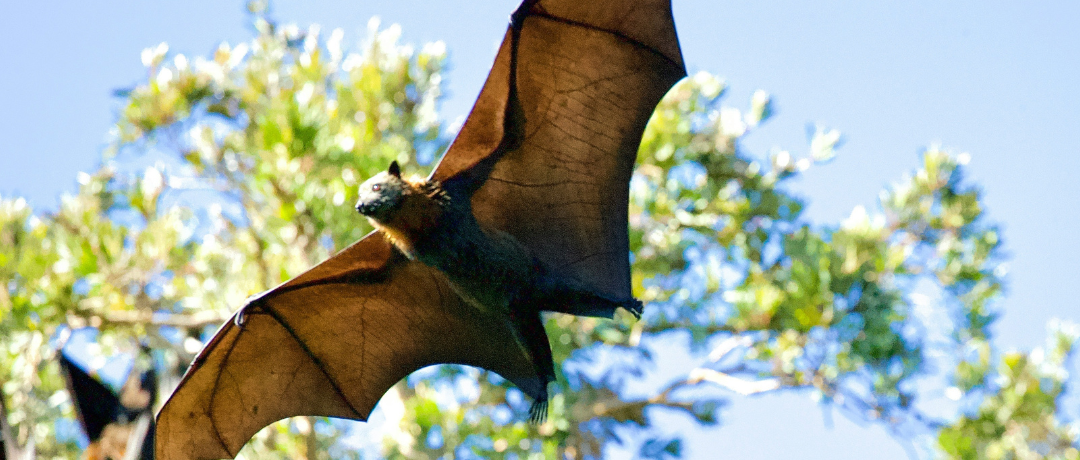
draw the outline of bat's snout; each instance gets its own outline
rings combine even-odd
[[[366,203],[362,201],[358,201],[355,207],[356,211],[360,214],[366,216],[370,216],[374,213],[376,206],[372,203]]]

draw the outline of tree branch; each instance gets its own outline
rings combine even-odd
[[[698,383],[703,381],[707,381],[721,386],[744,396],[776,390],[781,387],[781,380],[774,378],[754,381],[741,379],[718,371],[706,368],[700,368],[692,370],[687,381],[693,383]]]
[[[220,325],[232,315],[223,315],[214,311],[201,311],[189,314],[167,314],[155,318],[155,313],[148,310],[131,310],[129,311],[111,311],[94,315],[100,318],[103,324],[126,325],[145,325],[168,326],[182,328],[198,328],[210,325]]]

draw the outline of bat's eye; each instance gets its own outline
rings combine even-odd
[[[381,190],[381,184],[373,184],[371,188],[372,191],[376,191],[376,192]]]

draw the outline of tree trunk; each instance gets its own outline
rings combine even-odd
[[[15,438],[8,420],[8,413],[6,407],[6,398],[2,391],[0,391],[0,448],[0,460],[16,460],[20,458]]]

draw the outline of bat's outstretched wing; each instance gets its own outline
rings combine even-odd
[[[415,370],[435,363],[457,363],[482,367],[498,373],[531,394],[540,391],[541,383],[528,357],[505,318],[486,314],[461,302],[440,273],[420,263],[406,260],[379,234],[373,233],[307,272],[254,299],[223,326],[195,360],[158,416],[156,455],[159,460],[232,458],[260,428],[283,418],[300,415],[327,416],[365,420],[379,399],[391,386]]]
[[[68,391],[74,404],[76,415],[84,431],[91,442],[98,440],[106,425],[113,422],[121,409],[120,401],[117,395],[107,386],[93,377],[73,362],[62,352],[58,352],[58,358]]]
[[[660,99],[685,73],[668,0],[526,0],[516,12],[488,78],[465,124],[432,176],[445,183],[451,193],[472,193],[472,207],[478,220],[515,236],[551,267],[586,284],[592,290],[613,299],[631,298],[627,223],[629,182],[643,130]],[[612,316],[613,311],[582,311],[577,314]]]

